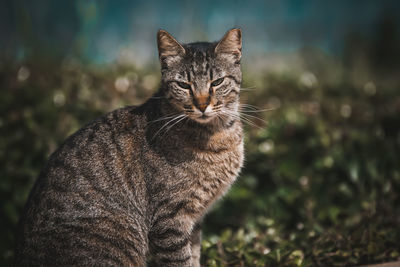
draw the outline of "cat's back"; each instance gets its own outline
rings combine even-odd
[[[132,164],[124,165],[124,161],[138,155],[138,151],[144,142],[144,132],[146,116],[142,112],[140,108],[131,106],[115,110],[91,122],[66,139],[64,143],[52,154],[37,180],[37,184],[43,184],[42,187],[58,189],[61,193],[63,190],[77,192],[75,190],[81,191],[76,186],[83,185],[84,181],[95,181],[100,185],[108,179],[117,176],[123,171],[129,171],[127,168]],[[117,169],[109,169],[115,165]]]
[[[146,196],[143,189],[145,186],[137,156],[143,148],[146,117],[142,107],[126,107],[109,113],[87,125],[68,138],[60,148],[54,152],[37,180],[27,203],[21,223],[21,231],[16,255],[17,265],[37,265],[56,264],[69,265],[77,263],[91,264],[91,259],[98,259],[100,254],[104,260],[104,264],[119,262],[123,264],[130,262],[137,251],[131,252],[131,243],[141,238],[144,244],[146,237],[142,228],[146,226],[145,217],[140,215],[146,213]],[[69,255],[67,259],[64,255]]]

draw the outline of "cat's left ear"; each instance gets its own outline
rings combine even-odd
[[[242,52],[242,34],[241,29],[237,28],[234,28],[226,33],[222,39],[218,42],[215,48],[215,53],[218,54],[222,54],[229,55],[234,57],[235,61],[239,61],[241,57]]]
[[[185,54],[185,50],[181,44],[165,30],[159,30],[157,34],[157,40],[159,55],[160,61],[163,62],[167,59],[169,58],[173,59],[173,58],[178,56],[182,56]]]

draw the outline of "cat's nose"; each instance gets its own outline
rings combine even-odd
[[[206,109],[210,102],[210,96],[198,96],[194,98],[194,103],[197,108],[202,112],[204,113]]]
[[[208,105],[208,103],[197,103],[196,106],[200,111],[204,113]]]

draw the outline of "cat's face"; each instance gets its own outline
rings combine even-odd
[[[160,59],[162,67],[162,86],[166,96],[170,103],[189,118],[200,123],[208,123],[229,122],[238,117],[239,96],[241,80],[240,60],[241,54],[241,33],[240,29],[234,29],[227,32],[223,38],[218,43],[194,43],[181,45],[170,35],[166,32],[161,30],[158,33],[158,44]]]

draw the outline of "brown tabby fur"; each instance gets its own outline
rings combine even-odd
[[[39,177],[31,193],[22,219],[15,260],[17,266],[91,266],[95,265],[130,266],[146,266],[146,256],[152,255],[158,266],[200,266],[201,220],[213,203],[225,194],[238,175],[243,161],[243,140],[242,127],[238,114],[239,94],[241,79],[240,63],[241,49],[241,30],[233,29],[226,34],[219,43],[194,43],[181,45],[165,31],[158,31],[158,45],[162,71],[162,84],[159,92],[140,107],[128,107],[114,111],[86,126],[70,137],[65,142],[51,157]]]

